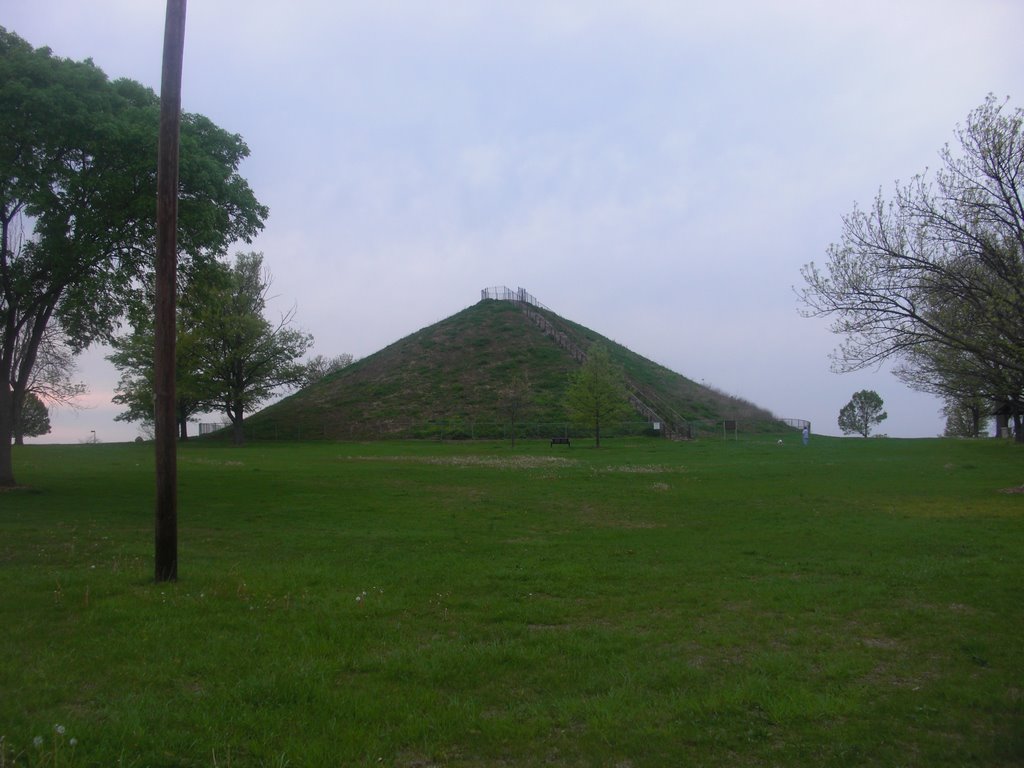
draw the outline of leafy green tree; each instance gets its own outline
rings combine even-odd
[[[838,419],[838,425],[844,434],[859,434],[866,438],[870,434],[872,427],[880,423],[887,418],[887,414],[883,409],[883,400],[876,392],[869,390],[862,390],[855,393],[849,402],[841,409]]]
[[[193,415],[221,409],[230,418],[236,442],[242,443],[244,415],[283,387],[304,385],[310,374],[310,364],[297,362],[312,343],[312,336],[288,327],[294,313],[287,314],[275,327],[263,316],[271,278],[263,271],[261,253],[239,254],[233,267],[219,262],[205,265],[191,280],[177,305],[176,412],[180,440],[187,440],[187,422]],[[127,409],[115,418],[124,421],[138,421],[149,427],[153,421],[153,342],[152,315],[146,315],[136,322],[134,333],[114,341],[115,352],[110,357],[122,374],[114,401]],[[352,357],[343,355],[331,360],[311,360],[317,368],[343,367]]]
[[[48,410],[42,399],[32,392],[28,392],[25,397],[20,411],[15,420],[14,429],[14,436],[15,444],[22,445],[24,437],[33,437],[48,434],[51,430]]]
[[[160,99],[150,90],[131,80],[110,81],[91,61],[75,62],[54,56],[48,48],[35,49],[16,35],[0,28],[0,387],[0,487],[15,484],[10,445],[15,416],[24,401],[44,334],[56,323],[75,350],[111,336],[118,319],[141,300],[142,289],[151,273],[155,242],[156,157]],[[182,268],[220,256],[237,240],[248,241],[261,227],[267,213],[236,169],[249,152],[241,137],[223,131],[202,115],[183,114],[180,159],[179,248]]]
[[[810,263],[801,270],[806,284],[800,295],[807,316],[830,316],[834,332],[845,337],[832,359],[837,371],[861,370],[888,358],[903,361],[902,374],[916,377],[916,384],[966,395],[979,394],[1008,404],[1018,425],[1024,405],[1021,386],[1024,381],[1024,155],[1024,109],[1009,110],[991,96],[968,116],[965,126],[955,132],[960,148],[941,151],[941,167],[929,179],[923,175],[896,190],[890,201],[880,194],[868,210],[857,208],[843,219],[841,242],[830,247],[824,270]]]
[[[621,371],[613,364],[606,348],[599,344],[593,344],[588,351],[586,359],[580,370],[571,376],[566,395],[566,406],[572,419],[593,428],[596,446],[600,447],[601,427],[624,417],[629,413],[628,397]]]
[[[226,279],[212,288],[198,315],[202,334],[195,346],[199,377],[215,390],[221,407],[232,424],[235,444],[244,443],[244,415],[272,396],[280,388],[301,385],[307,369],[299,360],[313,343],[310,334],[289,327],[294,315],[294,309],[274,325],[264,317],[267,294],[272,280],[264,270],[262,253],[238,253],[234,265],[227,270]]]
[[[215,300],[210,287],[226,280],[226,271],[220,263],[203,267],[184,289],[177,304],[177,315],[175,371],[175,411],[179,441],[188,440],[188,422],[192,416],[215,409],[219,402],[218,391],[202,374],[197,348],[204,343],[204,330],[201,324],[205,301]],[[111,343],[114,351],[108,358],[121,372],[113,402],[126,408],[114,420],[141,423],[147,431],[154,426],[154,333],[152,312],[145,312],[136,317],[132,334],[116,338]]]
[[[963,399],[948,399],[943,407],[942,412],[946,419],[944,433],[944,437],[964,437],[975,438],[981,436],[983,432],[989,426],[992,403],[982,398],[967,398]]]

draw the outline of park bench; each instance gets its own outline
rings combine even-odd
[[[551,445],[567,445],[571,447],[570,439],[567,437],[552,437],[551,440]]]

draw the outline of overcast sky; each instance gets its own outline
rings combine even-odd
[[[1024,3],[1015,0],[819,0],[475,2],[191,0],[187,21],[182,107],[244,137],[253,153],[241,170],[271,214],[255,244],[274,276],[275,314],[297,304],[297,323],[316,336],[315,353],[365,355],[475,303],[487,286],[524,287],[548,307],[690,378],[746,398],[782,417],[810,419],[817,433],[838,434],[837,413],[856,389],[873,388],[884,398],[889,416],[879,431],[902,437],[937,436],[943,428],[937,399],[912,392],[887,371],[832,374],[828,353],[838,344],[826,321],[800,318],[795,293],[802,264],[822,261],[852,207],[937,164],[939,150],[989,92],[1024,103]],[[111,78],[130,77],[158,90],[164,13],[163,0],[0,0],[0,24],[63,57],[94,60]],[[114,423],[110,398],[118,376],[99,351],[82,358],[79,374],[90,386],[89,410],[55,413],[52,441],[133,439],[137,428]]]

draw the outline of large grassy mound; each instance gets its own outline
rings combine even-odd
[[[180,583],[152,585],[152,449],[134,445],[14,447],[18,475],[29,487],[0,495],[0,765],[153,766],[816,766],[1007,766],[1024,764],[1022,502],[1020,449],[1002,442],[813,439],[809,448],[774,436],[738,441],[606,440],[600,450],[551,448],[546,443],[391,441],[234,446],[195,443],[180,451]]]
[[[461,437],[502,437],[510,422],[502,407],[501,390],[516,376],[527,376],[530,383],[529,405],[519,417],[521,433],[537,435],[559,434],[567,429],[563,399],[570,375],[580,364],[570,351],[510,301],[485,300],[442,321],[421,330],[250,417],[247,432],[250,438],[333,439],[442,436]],[[562,339],[584,351],[594,342],[604,343],[632,386],[665,423],[699,432],[723,419],[740,420],[753,429],[773,421],[772,414],[745,401],[711,390],[636,354],[593,331],[542,309],[528,308],[545,320]],[[635,416],[641,430],[646,428],[641,416]]]

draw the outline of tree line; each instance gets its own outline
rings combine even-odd
[[[1024,113],[990,95],[955,132],[956,144],[940,150],[940,167],[932,174],[924,173],[897,187],[888,199],[880,192],[868,208],[855,207],[843,220],[841,240],[830,247],[824,267],[810,263],[801,270],[805,284],[798,293],[806,316],[831,318],[831,331],[845,338],[833,354],[833,368],[839,372],[856,371],[895,360],[895,374],[912,388],[942,397],[948,426],[976,435],[991,415],[1000,414],[1012,421],[1017,441],[1024,441],[1024,131]]]
[[[46,404],[72,401],[85,387],[72,378],[74,355],[95,342],[111,343],[121,375],[116,401],[126,408],[120,418],[147,421],[152,405],[151,360],[156,178],[159,96],[130,79],[111,80],[90,61],[64,60],[0,27],[0,485],[14,485],[11,442],[46,430]],[[990,95],[955,132],[957,146],[942,149],[938,171],[920,175],[844,217],[840,241],[829,248],[826,264],[803,267],[802,310],[806,316],[830,317],[833,331],[845,338],[832,356],[836,371],[855,371],[894,359],[896,375],[914,388],[943,397],[949,422],[976,434],[990,413],[1000,412],[1013,422],[1018,441],[1024,437],[1024,115]],[[223,410],[240,440],[244,416],[282,386],[299,386],[352,359],[299,361],[313,343],[310,335],[291,326],[294,310],[273,323],[265,317],[268,278],[261,253],[238,253],[232,264],[225,260],[232,244],[251,242],[269,215],[238,170],[249,151],[245,141],[199,114],[182,114],[179,192],[178,424],[184,439],[191,414]],[[576,418],[591,421],[599,445],[601,424],[627,410],[605,352],[597,348],[571,384],[567,404]],[[516,380],[503,395],[515,419],[529,384]]]
[[[0,26],[0,486],[14,486],[11,440],[46,429],[39,417],[39,403],[69,402],[83,387],[70,379],[74,355],[97,341],[114,344],[116,357],[125,363],[122,396],[128,412],[143,415],[147,393],[136,385],[149,359],[142,346],[152,327],[159,96],[130,79],[111,80],[90,60],[78,63],[33,46]],[[181,118],[178,227],[179,283],[182,287],[179,329],[196,382],[182,371],[188,399],[223,408],[234,421],[267,395],[267,388],[300,377],[295,361],[309,347],[310,335],[268,322],[262,315],[267,281],[262,279],[262,257],[241,253],[232,266],[223,261],[233,243],[251,242],[269,216],[238,169],[250,152],[242,138],[219,127],[203,115],[186,113]],[[133,327],[129,334],[117,333],[125,321]]]
[[[175,417],[180,440],[188,439],[188,421],[197,414],[220,410],[229,419],[236,444],[244,441],[243,418],[281,387],[298,386],[309,380],[311,367],[298,361],[312,343],[312,336],[290,326],[295,310],[288,312],[274,324],[265,317],[266,299],[271,280],[263,266],[261,253],[239,253],[232,265],[216,261],[202,266],[182,296],[177,308],[176,379]],[[153,419],[153,317],[145,311],[133,321],[133,333],[113,339],[114,353],[108,357],[122,373],[113,402],[126,407],[117,420],[151,423]]]

